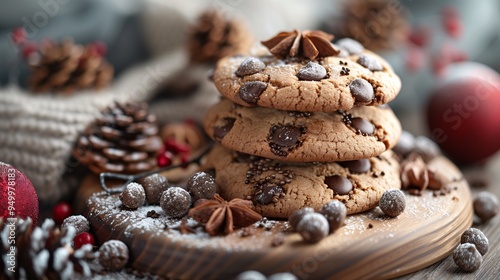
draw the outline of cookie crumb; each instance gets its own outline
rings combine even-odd
[[[159,218],[160,215],[154,210],[150,210],[152,211],[148,211],[146,215],[146,217],[155,218]]]

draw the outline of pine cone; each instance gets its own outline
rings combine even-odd
[[[78,90],[91,88],[100,89],[108,85],[112,78],[113,74],[113,67],[103,59],[92,44],[85,46],[75,45],[71,40],[66,40],[61,43],[48,42],[40,47],[39,54],[35,59],[31,59],[30,64],[32,75],[29,81],[29,85],[32,90],[36,92],[45,92],[50,91],[68,93]]]
[[[243,23],[236,19],[227,19],[221,14],[214,10],[210,10],[203,13],[198,19],[197,23],[190,28],[188,39],[188,47],[190,54],[191,61],[195,63],[214,63],[221,58],[227,56],[244,53],[249,50],[252,40],[250,32]]]
[[[0,261],[0,270],[6,279],[72,279],[77,275],[85,277],[91,277],[92,272],[86,258],[93,258],[92,245],[86,245],[75,251],[70,247],[75,234],[75,229],[72,227],[62,231],[56,227],[54,221],[49,219],[45,220],[41,227],[36,227],[31,233],[31,228],[32,222],[30,218],[24,220],[20,218],[10,218],[5,221],[0,217],[0,251],[3,257]],[[3,239],[11,236],[15,236],[13,239],[3,240]],[[15,246],[16,250],[11,250],[11,246]],[[11,259],[15,262],[10,263]]]
[[[87,128],[77,141],[76,146],[73,150],[73,155],[81,162],[86,165],[95,173],[108,172],[115,172],[127,174],[133,174],[151,170],[156,167],[156,154],[163,144],[161,139],[158,135],[159,130],[157,125],[155,116],[148,114],[146,103],[121,103],[115,102],[114,104],[105,109],[101,116],[96,119],[96,121]]]
[[[392,49],[407,39],[409,29],[409,25],[405,19],[405,15],[402,4],[398,2],[386,0],[353,0],[346,1],[344,15],[343,23],[341,27],[342,37],[349,37],[360,41],[366,48],[379,51],[382,50]]]

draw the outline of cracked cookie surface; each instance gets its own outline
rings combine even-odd
[[[293,211],[306,207],[311,207],[318,210],[326,203],[334,199],[341,201],[346,205],[348,214],[366,211],[377,206],[380,198],[386,189],[400,188],[399,165],[392,152],[388,151],[376,157],[357,161],[324,163],[296,163],[277,161],[248,155],[229,150],[217,144],[209,154],[204,168],[214,169],[220,195],[227,199],[239,198],[252,200],[258,212],[267,217],[278,218],[287,218]]]
[[[305,59],[289,58],[284,60],[268,55],[259,54],[253,57],[227,57],[219,61],[213,75],[214,83],[221,94],[234,102],[244,106],[258,106],[290,111],[314,112],[318,111],[327,112],[339,110],[348,110],[357,106],[375,106],[385,104],[394,99],[401,89],[401,81],[387,62],[375,53],[365,50],[361,53],[351,54],[344,57],[334,56],[326,57],[313,61]]]
[[[230,149],[249,154],[279,160],[301,162],[327,162],[352,160],[376,156],[391,148],[396,144],[401,132],[401,125],[389,106],[378,107],[370,106],[356,107],[346,112],[321,112],[307,113],[282,111],[259,107],[242,107],[226,99],[223,100],[209,109],[204,119],[204,128],[208,136]]]

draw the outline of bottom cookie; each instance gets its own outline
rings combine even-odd
[[[471,195],[467,183],[463,180],[453,182],[448,186],[450,191],[443,195],[435,196],[432,191],[426,190],[419,196],[406,194],[406,211],[396,218],[388,218],[378,208],[362,213],[348,216],[343,227],[316,244],[304,243],[299,234],[291,232],[287,221],[264,220],[224,236],[210,236],[188,218],[183,228],[183,219],[168,218],[159,205],[142,206],[135,210],[124,210],[118,196],[102,193],[94,194],[88,201],[86,213],[97,243],[101,244],[110,239],[119,239],[128,246],[130,255],[127,267],[147,273],[171,279],[232,279],[246,270],[257,270],[266,275],[288,271],[294,274],[300,279],[388,279],[419,270],[448,256],[458,244],[461,233],[471,225],[473,216]],[[463,177],[455,166],[443,157],[437,157],[428,165],[445,177],[458,178]],[[99,185],[98,177],[85,182],[91,185]],[[157,217],[147,213],[158,213]]]
[[[207,157],[205,168],[215,170],[216,178],[220,195],[227,200],[239,198],[253,201],[257,212],[266,217],[287,219],[293,211],[306,207],[311,207],[318,210],[326,203],[334,199],[341,201],[345,204],[348,214],[358,213],[372,209],[377,206],[380,198],[386,189],[399,189],[401,185],[400,181],[399,164],[390,150],[376,157],[354,161],[327,163],[294,163],[272,160],[244,154],[229,150],[217,144]]]

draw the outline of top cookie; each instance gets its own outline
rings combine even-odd
[[[343,39],[338,42],[338,49],[340,53],[336,56],[321,57],[311,60],[304,57],[293,57],[279,58],[273,56],[268,52],[251,57],[236,56],[224,58],[218,62],[213,77],[214,83],[221,94],[236,103],[247,107],[258,106],[290,111],[315,112],[330,112],[338,110],[349,110],[356,106],[362,106],[379,105],[387,103],[394,99],[401,89],[401,81],[387,62],[382,58],[374,53],[364,49],[362,45],[351,39]]]

